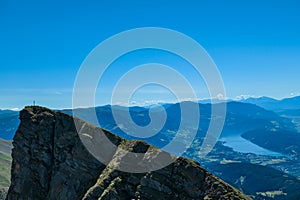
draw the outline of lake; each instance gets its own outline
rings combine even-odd
[[[220,141],[222,141],[225,147],[226,146],[231,148],[235,151],[243,153],[251,153],[259,155],[263,155],[279,157],[284,157],[284,155],[280,153],[272,151],[269,150],[261,147],[245,139],[240,136],[226,136],[228,137],[224,137],[220,138]]]

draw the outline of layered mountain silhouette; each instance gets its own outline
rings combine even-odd
[[[290,130],[294,130],[295,126],[290,119],[284,118],[273,112],[252,104],[236,102],[227,102],[227,114],[222,135],[220,136],[236,135],[240,135],[244,132],[256,129],[272,129],[277,126],[283,129]],[[106,105],[94,108],[89,108],[77,109],[75,113],[80,118],[97,125],[99,121],[100,126],[117,133],[120,136],[130,139],[135,139],[125,134],[121,129],[119,129],[115,122],[112,110],[114,108],[120,117],[125,116],[127,112],[126,107]],[[167,114],[167,120],[162,130],[154,137],[148,138],[146,141],[157,146],[164,146],[172,137],[170,131],[176,132],[179,126],[181,118],[180,103],[175,104],[167,104],[165,109]],[[200,112],[200,119],[198,131],[198,136],[204,136],[208,129],[211,117],[211,104],[198,104]],[[129,110],[132,118],[135,123],[141,126],[147,125],[150,121],[148,108],[132,107]],[[73,114],[72,110],[62,110],[62,112],[69,114]],[[162,138],[166,141],[160,144],[158,139]],[[93,118],[94,109],[97,115],[97,118]],[[183,102],[186,104],[197,104],[193,102]],[[182,119],[186,121],[191,121],[194,119]]]
[[[234,188],[208,172],[197,163],[189,159],[181,157],[176,157],[160,150],[144,142],[135,140],[125,140],[103,129],[99,128],[79,119],[63,113],[54,111],[41,107],[27,107],[19,113],[21,122],[13,140],[11,184],[7,196],[7,200],[24,199],[250,199]],[[126,155],[119,152],[123,150],[138,153],[147,153],[143,159],[150,165],[156,165],[154,157],[163,154],[175,159],[173,163],[159,170],[142,173],[130,173],[119,171],[119,167],[123,164]],[[100,153],[109,155],[108,165],[103,164],[90,154],[83,144],[81,139],[100,145],[102,141],[94,141],[93,138],[100,136],[107,136],[116,147]],[[75,124],[80,127],[78,134]]]
[[[268,97],[250,98],[243,100],[241,100],[241,102],[254,104],[269,110],[278,111],[278,112],[280,111],[292,109],[300,109],[300,96],[295,96],[297,97],[286,98],[279,100]]]

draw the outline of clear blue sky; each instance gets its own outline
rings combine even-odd
[[[0,0],[0,108],[21,108],[35,99],[40,104],[53,108],[59,108],[72,107],[72,90],[77,71],[88,53],[99,43],[109,37],[124,30],[140,27],[155,26],[173,29],[181,32],[193,38],[201,44],[211,56],[219,68],[227,91],[227,95],[230,99],[240,95],[270,96],[277,98],[286,97],[300,93],[300,19],[300,0],[279,0],[260,1],[256,0],[234,1],[195,0],[175,1],[148,0],[108,1],[58,1],[54,0],[34,1],[8,1]]]

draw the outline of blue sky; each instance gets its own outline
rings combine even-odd
[[[277,98],[287,97],[300,93],[299,83],[300,65],[300,2],[296,0],[280,1],[276,0],[264,1],[251,0],[239,1],[199,1],[195,0],[177,1],[88,1],[29,1],[0,1],[0,101],[0,108],[21,108],[35,100],[39,104],[53,108],[69,108],[72,104],[72,89],[76,76],[81,64],[90,51],[102,41],[111,36],[125,30],[141,27],[161,27],[173,29],[181,32],[193,38],[205,48],[217,65],[224,81],[228,98],[234,98],[240,95],[269,96]],[[153,56],[153,52],[149,51],[143,53],[144,63]],[[158,60],[165,58],[167,62],[172,63],[172,59],[167,56],[162,55]],[[101,98],[96,100],[98,104],[104,103]],[[135,59],[129,56],[127,63]],[[199,92],[205,99],[207,94]],[[108,80],[106,84],[114,84]],[[187,68],[186,73],[192,72]],[[137,54],[136,58],[142,57]]]

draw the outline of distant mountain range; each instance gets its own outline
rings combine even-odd
[[[241,137],[263,148],[284,154],[287,157],[280,158],[269,156],[256,155],[249,153],[242,153],[236,152],[229,148],[224,146],[221,142],[217,143],[213,153],[210,154],[205,161],[199,159],[198,152],[209,125],[211,118],[211,105],[209,101],[191,102],[182,102],[191,106],[197,104],[200,110],[200,121],[198,130],[192,146],[184,155],[201,163],[211,171],[253,197],[257,199],[293,199],[298,193],[293,192],[290,188],[300,188],[298,179],[292,176],[300,177],[300,145],[299,131],[300,129],[300,97],[278,100],[266,97],[260,97],[237,101],[227,101],[227,110],[225,124],[221,137]],[[151,106],[143,107],[136,106],[127,108],[128,107],[107,105],[94,108],[86,108],[76,109],[76,115],[80,118],[95,124],[100,123],[100,126],[112,132],[125,139],[140,139],[129,135],[124,132],[115,121],[111,111],[113,107],[120,118],[124,117],[128,109],[133,121],[140,126],[145,126],[150,123],[149,110]],[[179,103],[159,104],[165,108],[167,116],[167,120],[164,126],[160,132],[154,136],[143,139],[147,142],[158,147],[163,147],[173,139],[178,129],[181,115]],[[19,112],[6,110],[0,110],[0,137],[11,141],[19,123]],[[184,119],[186,134],[189,134],[189,124],[194,119]],[[271,183],[267,181],[268,177],[261,177],[263,173],[269,174],[275,181]],[[72,115],[72,110],[67,109],[58,111]],[[121,126],[131,130],[130,124],[125,122]],[[94,119],[90,114],[95,108],[97,119]],[[256,182],[260,182],[260,177],[262,184],[252,185]],[[217,104],[225,103],[222,99]],[[156,115],[160,114],[158,109]],[[268,187],[269,184],[275,187]],[[184,140],[180,141],[184,144]],[[246,168],[248,173],[245,172]]]
[[[226,102],[230,102],[234,101],[237,102],[248,103],[253,104],[259,106],[268,110],[279,111],[291,109],[293,110],[296,109],[300,109],[300,96],[285,98],[280,100],[264,96],[260,97],[253,97],[237,100],[229,99],[225,100],[213,99],[213,101],[209,99],[207,99],[199,100],[198,102],[202,104],[205,104],[213,102],[216,103]]]
[[[251,98],[237,102],[227,102],[227,113],[226,120],[222,136],[231,135],[240,135],[244,132],[260,129],[264,129],[268,130],[273,129],[279,129],[293,131],[298,127],[295,123],[300,113],[300,97],[278,100],[266,97],[259,98]],[[98,118],[96,121],[90,115],[93,108],[77,109],[76,113],[80,116],[77,116],[92,123],[97,124],[99,120],[101,126],[109,130],[114,131],[124,137],[128,137],[125,133],[116,126],[111,110],[112,106],[108,105],[106,106],[95,107]],[[0,110],[0,138],[11,141],[19,123],[18,115],[18,111]],[[177,130],[180,118],[180,104],[161,104],[165,107],[168,117],[166,124],[161,132],[165,132],[168,130]],[[204,134],[208,127],[210,120],[211,108],[211,104],[207,103],[205,104],[199,103],[201,121],[199,125],[198,134]],[[132,118],[137,124],[144,125],[148,124],[150,119],[148,113],[149,107],[136,107],[129,107]],[[126,107],[118,106],[113,106],[121,116],[125,114],[127,109]],[[72,114],[72,110],[61,110],[66,113]],[[191,104],[195,104],[192,102],[185,102]],[[158,137],[164,137],[166,136],[158,135]],[[190,119],[184,119],[187,121]]]
[[[253,104],[236,102],[227,102],[227,114],[225,123],[221,137],[239,135],[247,131],[259,129],[263,129],[268,130],[281,128],[282,129],[294,131],[296,126],[289,119],[281,117],[273,111],[269,111]],[[100,126],[117,134],[127,139],[139,139],[126,134],[115,122],[112,112],[112,106],[103,106],[95,108],[97,119],[93,118],[92,112],[94,108],[78,109],[75,112],[78,117],[94,124],[100,123]],[[162,130],[157,135],[145,139],[145,141],[158,147],[162,147],[169,143],[178,129],[181,120],[180,103],[168,105],[166,107],[167,118],[166,122]],[[198,137],[204,137],[207,131],[211,118],[211,104],[198,104],[200,112],[200,121],[197,133]],[[135,123],[141,126],[147,125],[150,121],[148,108],[132,107],[129,108],[131,117]],[[119,106],[114,106],[115,109],[118,116],[122,118],[126,116],[127,108]],[[189,123],[194,119],[184,119],[183,126],[187,131],[189,128]],[[122,125],[130,131],[132,129],[130,124],[126,124],[126,119]],[[62,112],[72,115],[72,110],[62,110]],[[192,105],[197,103],[191,102],[183,102],[186,104]]]
[[[249,103],[257,105],[264,108],[268,110],[272,110],[278,112],[285,110],[291,110],[300,109],[300,96],[296,96],[298,97],[286,98],[281,100],[277,100],[272,98],[266,97],[253,98],[249,98],[244,100],[240,100],[240,102]]]

